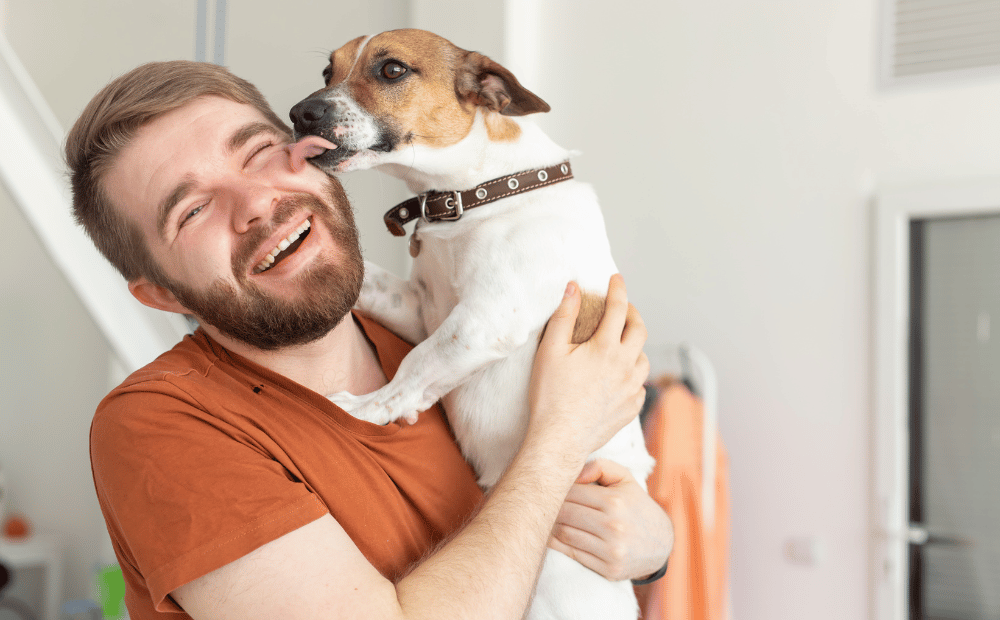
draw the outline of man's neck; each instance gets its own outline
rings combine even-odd
[[[350,313],[336,327],[323,337],[306,344],[269,351],[265,351],[226,336],[210,325],[203,324],[203,328],[210,337],[229,350],[234,352],[321,394],[326,395],[341,391],[357,394],[369,393],[384,385],[387,381],[373,347]]]

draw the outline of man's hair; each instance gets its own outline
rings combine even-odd
[[[137,224],[125,216],[120,205],[114,205],[104,186],[104,178],[122,152],[144,125],[201,97],[218,96],[256,108],[267,120],[290,136],[292,132],[273,112],[263,96],[253,85],[217,65],[187,61],[147,63],[112,81],[91,100],[68,134],[65,152],[72,188],[74,217],[84,228],[99,250],[129,282],[143,275],[154,283],[166,286],[169,282],[152,257]]]

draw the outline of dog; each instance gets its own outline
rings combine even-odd
[[[573,180],[566,150],[556,145],[526,115],[549,111],[549,105],[522,86],[511,72],[480,53],[467,51],[434,34],[416,30],[398,30],[353,40],[333,52],[323,74],[326,86],[298,103],[290,113],[299,147],[308,149],[309,161],[330,174],[376,167],[403,180],[417,196],[385,214],[391,233],[404,235],[403,224],[418,218],[409,246],[415,261],[408,282],[368,264],[359,307],[405,339],[418,343],[386,386],[369,395],[333,394],[329,398],[356,417],[381,425],[401,418],[414,422],[418,413],[442,399],[458,443],[485,490],[495,485],[522,442],[527,427],[529,376],[542,329],[561,300],[567,281],[575,280],[590,302],[580,312],[591,317],[587,326],[578,324],[574,341],[585,341],[597,327],[609,278],[617,272],[597,198],[590,186]],[[634,620],[639,612],[630,581],[610,582],[557,551],[549,550],[528,617],[534,620],[567,619]],[[591,456],[608,458],[626,466],[643,487],[653,465],[637,419]]]

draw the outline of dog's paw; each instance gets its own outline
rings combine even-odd
[[[410,424],[415,424],[420,413],[433,407],[438,399],[426,393],[421,394],[414,392],[407,392],[403,394],[397,394],[390,396],[384,400],[383,404],[390,412],[394,412],[394,419],[403,420]]]
[[[373,399],[374,394],[360,395],[355,395],[348,392],[339,392],[326,396],[329,400],[356,418],[379,425],[387,424],[395,419],[390,412],[379,406],[378,402]]]
[[[370,394],[362,395],[356,395],[346,392],[340,392],[328,395],[327,398],[353,416],[358,419],[380,425],[384,425],[402,419],[411,424],[416,423],[420,410],[410,406],[403,405],[400,398],[387,397],[379,391]]]
[[[346,411],[350,412],[358,407],[364,401],[364,396],[355,395],[345,391],[326,395],[329,400]]]

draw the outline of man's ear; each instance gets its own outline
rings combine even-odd
[[[549,112],[550,106],[540,98],[522,86],[511,72],[491,59],[476,52],[468,52],[461,61],[456,74],[456,91],[460,98],[508,116],[520,116],[540,112]]]
[[[192,314],[184,306],[179,303],[173,293],[161,286],[150,282],[145,276],[141,276],[128,283],[129,290],[134,297],[143,304],[156,309],[183,314]]]

